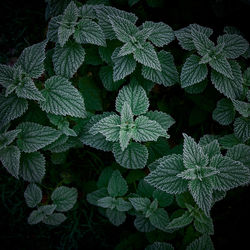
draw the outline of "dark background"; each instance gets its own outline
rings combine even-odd
[[[26,221],[29,211],[24,203],[23,192],[26,184],[11,177],[1,167],[0,172],[0,212],[1,216],[0,223],[0,249],[71,249],[76,249],[77,247],[87,249],[112,249],[122,237],[123,226],[117,229],[111,225],[86,203],[84,195],[80,198],[79,207],[74,210],[67,222],[57,228],[41,225],[29,226]],[[250,12],[250,0],[225,0],[189,1],[185,0],[165,1],[157,0],[164,4],[159,8],[151,8],[142,0],[131,9],[125,1],[111,1],[112,5],[125,10],[134,12],[139,18],[140,23],[145,20],[156,21],[162,21],[170,25],[175,30],[186,26],[191,23],[196,23],[213,28],[215,37],[223,32],[223,27],[229,25],[234,26],[240,30],[250,42],[249,18]],[[45,20],[45,2],[40,0],[30,2],[8,0],[10,1],[0,1],[0,63],[13,63],[23,48],[45,39],[47,24]],[[224,200],[217,203],[212,210],[212,216],[214,220],[215,234],[212,238],[216,249],[248,249],[249,243],[250,206],[249,201],[249,187],[243,187],[229,192]],[[129,230],[132,220],[128,220],[124,226],[125,230]],[[143,238],[142,234],[138,233],[138,238]]]

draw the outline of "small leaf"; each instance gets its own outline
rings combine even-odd
[[[208,157],[210,161],[212,157],[218,154],[221,154],[220,150],[220,146],[218,142],[218,140],[214,140],[208,144],[207,145],[203,147],[204,152]]]
[[[135,210],[141,212],[146,212],[148,210],[151,203],[151,201],[147,198],[137,197],[139,198],[129,198],[129,200]]]
[[[113,225],[118,226],[125,222],[126,218],[126,216],[125,212],[121,212],[115,209],[111,210],[112,209],[107,209],[106,212],[106,214],[109,220]]]
[[[108,196],[107,188],[106,187],[104,188],[105,187],[102,188],[97,190],[91,193],[87,194],[87,201],[91,204],[97,206],[98,206],[98,200],[100,200],[100,199]]]
[[[41,211],[37,210],[33,210],[35,211],[32,211],[28,218],[28,223],[32,225],[34,224],[38,224],[40,222],[45,218],[46,218],[46,214],[45,214]]]
[[[163,231],[167,231],[167,227],[169,223],[169,217],[167,211],[162,208],[157,208],[149,218],[150,221],[153,226]]]
[[[126,181],[122,176],[120,172],[117,170],[115,171],[114,171],[109,181],[108,186],[108,193],[113,197],[123,196],[127,193],[128,189],[128,187]]]
[[[245,117],[249,117],[250,115],[250,103],[237,100],[232,100],[234,108],[243,116]]]
[[[187,246],[186,250],[199,250],[203,249],[210,250],[214,250],[214,247],[210,237],[207,235],[205,234],[203,235],[199,238],[194,241],[189,245]]]
[[[48,27],[47,35],[47,39],[51,41],[56,43],[57,41],[58,43],[58,30],[60,26],[60,24],[62,20],[62,15],[57,15],[59,16],[52,17],[49,22]]]
[[[175,218],[168,224],[167,229],[168,230],[174,230],[174,231],[179,229],[185,227],[191,223],[192,223],[193,219],[189,212],[185,212],[182,216]]]
[[[48,216],[45,217],[42,221],[42,222],[46,224],[55,226],[59,225],[64,222],[67,218],[64,214],[60,213],[55,213],[53,214],[52,214]]]
[[[56,205],[43,205],[38,207],[38,211],[41,211],[42,212],[46,215],[50,215],[55,211]]]
[[[145,250],[174,250],[174,248],[171,244],[163,242],[154,242],[154,243],[146,247]]]
[[[42,192],[40,188],[35,184],[29,184],[26,189],[24,193],[24,197],[27,205],[29,206],[27,207],[33,208],[37,206],[42,200]]]
[[[137,215],[135,221],[134,220],[134,225],[139,232],[150,232],[154,230],[155,230],[155,228],[150,222],[148,218],[144,218],[146,217],[142,215]]]
[[[75,188],[71,188],[63,186],[56,188],[53,192],[51,196],[51,198],[53,202],[56,206],[56,210],[62,212],[70,210],[74,205],[76,203],[77,197],[77,191]]]
[[[11,130],[0,134],[0,149],[1,149],[7,146],[13,142],[16,139],[17,135],[22,131],[21,130],[16,130],[18,129],[14,130]]]
[[[248,117],[249,118],[241,117],[236,118],[236,119],[234,123],[234,132],[237,138],[238,138],[244,142],[248,140],[250,137],[250,118]]]

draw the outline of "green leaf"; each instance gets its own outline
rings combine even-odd
[[[132,207],[130,203],[131,202],[126,201],[122,198],[117,198],[116,203],[116,209],[119,211],[124,212],[130,210]]]
[[[125,102],[122,107],[121,114],[121,124],[126,124],[133,123],[133,116],[131,108],[129,104],[127,103],[129,102]]]
[[[15,129],[17,130],[12,130],[2,133],[0,133],[0,149],[1,149],[7,146],[13,142],[16,139],[17,135],[22,131]]]
[[[182,156],[173,154],[167,158],[161,161],[157,168],[144,178],[145,181],[156,188],[168,193],[172,194],[176,194],[184,192],[187,190],[187,180],[185,180],[177,176],[180,173],[185,169],[183,163]]]
[[[25,153],[21,155],[20,166],[20,177],[21,175],[23,179],[30,182],[41,182],[45,174],[46,169],[45,168],[45,157],[39,152],[34,152],[30,153]]]
[[[207,77],[208,71],[207,66],[204,64],[199,64],[201,58],[195,55],[190,55],[192,56],[188,57],[182,68],[180,79],[181,79],[181,84],[182,88],[184,88],[190,86],[191,86],[202,81]]]
[[[109,16],[109,20],[116,35],[117,39],[124,43],[128,42],[132,40],[133,42],[132,38],[138,30],[138,29],[134,23],[128,20],[118,16]]]
[[[58,41],[58,30],[60,26],[60,24],[62,20],[62,15],[57,15],[59,16],[53,17],[51,18],[49,24],[48,23],[47,39],[53,42],[57,43]]]
[[[174,230],[174,231],[179,229],[185,227],[191,223],[192,223],[193,219],[189,212],[185,212],[182,216],[175,218],[168,224],[167,229],[168,230]]]
[[[135,52],[136,48],[132,42],[128,42],[126,43],[122,46],[119,49],[119,51],[118,56],[120,57],[124,56],[129,55]],[[136,59],[133,56],[134,60]]]
[[[155,121],[161,125],[161,126],[164,130],[168,130],[175,122],[175,120],[169,115],[163,112],[159,111],[150,111],[143,115],[149,118],[151,120]]]
[[[82,43],[80,44],[87,43],[94,44],[100,46],[106,46],[106,43],[104,34],[100,26],[95,22],[89,19],[82,19],[78,24],[76,27],[76,30],[74,34],[74,38],[77,43]]]
[[[209,216],[210,210],[211,210],[212,202],[213,184],[210,178],[208,177],[206,178],[201,179],[203,180],[197,179],[189,181],[188,186],[189,190],[195,201],[198,206],[204,211],[205,215]]]
[[[235,117],[235,112],[234,107],[231,101],[225,98],[223,98],[217,102],[216,109],[213,111],[212,116],[213,119],[222,125],[228,125],[232,123]]]
[[[186,250],[199,250],[203,249],[210,250],[214,250],[214,248],[211,238],[207,235],[205,234],[203,235],[199,238],[194,241],[189,245],[187,246]]]
[[[46,218],[46,214],[43,213],[43,211],[35,210],[33,211],[32,211],[28,218],[28,223],[32,225],[34,224],[38,224],[40,222],[45,218]]]
[[[234,108],[243,116],[245,117],[249,117],[250,115],[250,103],[237,100],[232,100]]]
[[[155,228],[150,222],[148,218],[146,218],[142,215],[137,215],[135,221],[134,220],[134,225],[139,232],[150,232],[154,230],[155,230]]]
[[[42,221],[42,222],[46,224],[55,226],[59,225],[64,222],[67,218],[64,214],[60,213],[55,213],[53,214],[52,214],[48,216],[45,217]]]
[[[151,201],[147,198],[137,197],[139,198],[129,198],[129,200],[135,210],[141,212],[146,212],[148,210],[151,203]]]
[[[169,217],[167,212],[163,208],[159,208],[155,210],[149,218],[150,221],[153,226],[163,231],[167,231],[167,227],[169,223]]]
[[[226,191],[239,186],[242,185],[249,183],[250,179],[250,173],[248,168],[244,166],[241,162],[237,161],[235,161],[227,157],[224,157],[220,155],[216,155],[211,159],[210,166],[216,168],[219,172],[219,173],[213,176],[213,183],[214,189],[221,191]]]
[[[77,191],[75,188],[71,188],[63,186],[56,188],[53,192],[51,196],[51,198],[53,202],[56,206],[56,210],[60,212],[68,211],[69,210],[73,207],[77,200]]]
[[[183,134],[184,138],[183,153],[183,162],[186,168],[194,168],[197,166],[202,167],[207,165],[208,163],[208,158],[206,154],[205,156],[203,149],[195,142],[193,138],[185,134]]]
[[[224,44],[223,53],[224,54],[226,58],[235,59],[241,55],[245,53],[249,46],[248,42],[241,36],[236,34],[225,34],[223,35],[218,37],[217,42],[219,44]]]
[[[141,86],[134,83],[125,86],[120,90],[116,99],[116,109],[120,114],[124,102],[128,102],[134,115],[140,115],[146,113],[148,109],[149,105],[149,101],[145,91]]]
[[[28,108],[28,101],[22,98],[18,98],[17,96],[13,95],[7,96],[9,97],[4,97],[4,96],[0,94],[0,128],[5,125],[10,121],[15,119],[21,116],[26,112]]]
[[[79,44],[72,41],[68,41],[63,47],[61,47],[57,44],[54,50],[53,59],[52,57],[53,61],[54,69],[56,74],[59,75],[63,76],[67,78],[72,78],[84,61],[85,55],[86,54],[84,48]]]
[[[230,135],[226,135],[218,139],[220,144],[224,149],[228,149],[234,146],[235,145],[239,144],[242,142],[233,134],[228,134]]]
[[[204,154],[205,153],[208,157],[210,161],[212,157],[218,154],[221,154],[220,150],[220,146],[218,142],[218,140],[213,140],[213,141],[203,147]]]
[[[206,89],[208,81],[207,80],[207,79],[204,80],[191,86],[186,87],[184,88],[187,93],[192,94],[199,94],[201,93]]]
[[[173,246],[171,244],[163,242],[154,242],[154,243],[146,247],[145,250],[174,250]]]
[[[66,79],[60,76],[54,76],[50,78],[45,82],[45,88],[42,92],[45,101],[40,101],[40,106],[42,110],[52,114],[61,115],[69,115],[75,117],[85,118],[86,112],[83,98],[76,88]]]
[[[119,48],[116,48],[112,55],[112,61],[114,62],[113,71],[113,81],[116,82],[123,79],[134,71],[136,67],[136,62],[133,57],[132,55],[120,56],[118,56],[119,50]]]
[[[106,214],[109,220],[113,225],[118,226],[125,222],[126,218],[126,216],[125,212],[122,212],[115,209],[111,210],[112,209],[107,209],[106,212]]]
[[[99,133],[100,133],[105,136],[107,141],[111,141],[114,142],[119,140],[119,136],[121,120],[119,116],[115,114],[106,117],[102,119],[92,126],[89,131],[91,134],[95,135]]]
[[[31,122],[23,122],[17,126],[17,129],[20,129],[21,131],[18,136],[17,144],[20,150],[27,153],[34,152],[50,144],[56,140],[60,135],[61,133],[58,131],[52,128],[47,126],[43,126],[39,124]]]
[[[43,205],[38,207],[38,211],[41,211],[42,212],[46,215],[50,215],[55,211],[56,205]]]
[[[24,193],[24,197],[27,205],[28,207],[33,208],[37,206],[42,200],[42,192],[40,188],[35,184],[32,183],[28,185]]]
[[[135,123],[135,127],[133,135],[132,133],[132,138],[136,141],[138,142],[155,141],[161,136],[168,138],[169,138],[169,135],[167,135],[166,131],[163,129],[159,123],[153,120],[150,120],[148,117],[144,116],[140,116],[136,118]]]
[[[234,132],[237,138],[238,138],[244,142],[248,140],[250,137],[250,118],[248,117],[249,118],[241,117],[236,118],[236,119],[234,123]]]
[[[229,149],[228,150],[226,154],[226,156],[236,161],[238,161],[242,163],[247,167],[250,168],[250,153],[249,155],[250,150],[250,146],[242,144],[238,144],[240,145],[236,145]]]
[[[98,206],[98,200],[100,200],[100,199],[108,196],[107,188],[106,187],[104,188],[104,187],[102,188],[97,190],[91,193],[87,194],[87,198],[86,196],[88,202],[93,205]]]
[[[32,78],[37,78],[41,76],[44,72],[45,49],[45,48],[47,44],[47,40],[44,41],[40,43],[36,44],[24,49],[22,53],[18,59],[15,65],[15,67],[17,66],[21,66],[22,71]]]
[[[14,70],[15,70],[14,68],[7,65],[0,64],[0,86],[1,84],[4,88],[8,88],[8,86],[12,85],[14,80]]]
[[[18,179],[19,170],[20,162],[20,150],[15,146],[8,146],[0,150],[0,160],[2,163],[2,164],[11,175]]]
[[[127,193],[128,189],[128,187],[125,179],[124,179],[119,171],[120,170],[115,170],[117,171],[114,171],[109,181],[108,186],[108,193],[113,197],[123,196]]]
[[[106,208],[114,209],[115,207],[115,205],[116,199],[112,197],[104,197],[100,199],[97,202],[97,204],[99,207]]]
[[[83,126],[79,136],[80,141],[84,144],[100,150],[107,151],[112,151],[112,147],[113,143],[109,141],[107,141],[105,136],[103,134],[99,133],[98,133],[94,135],[89,132],[90,129],[98,122],[102,119],[106,117],[111,115],[113,113],[104,113],[101,115],[96,115],[91,117],[88,123],[87,123]]]
[[[155,190],[153,193],[153,198],[157,200],[159,204],[160,207],[165,207],[171,205],[174,199],[174,196],[171,194],[169,194],[160,190]]]
[[[155,82],[159,84],[162,84],[167,87],[167,86],[171,86],[178,82],[179,80],[178,72],[174,63],[174,59],[171,53],[162,50],[158,53],[158,57],[161,67],[161,71],[147,66],[142,66],[142,73],[143,77],[151,81]]]
[[[160,62],[158,58],[157,54],[153,46],[148,42],[140,43],[133,53],[134,57],[135,60],[140,63],[151,68],[161,71],[161,67]]]
[[[204,215],[204,213],[200,213],[199,216],[196,216],[194,222],[194,226],[197,231],[203,234],[207,234],[212,235],[214,234],[214,229],[213,222],[211,218]]]
[[[249,67],[244,71],[243,76],[244,85],[249,86],[250,86],[250,67]]]
[[[148,156],[148,152],[146,146],[140,144],[135,142],[131,142],[125,150],[123,152],[122,150],[119,144],[120,143],[114,143],[113,148],[113,152],[116,162],[118,163],[125,168],[132,169],[140,169],[144,168],[147,162]]]
[[[96,18],[95,7],[93,2],[92,1],[93,5],[91,4],[84,4],[84,5],[80,7],[80,17],[85,18]]]

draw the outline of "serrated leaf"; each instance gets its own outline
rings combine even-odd
[[[75,33],[74,34],[74,38],[77,43],[82,43],[80,44],[87,43],[94,44],[100,46],[106,46],[106,43],[104,34],[100,26],[95,22],[89,19],[82,19],[78,24],[76,27]]]
[[[137,197],[139,198],[129,198],[129,200],[133,207],[136,211],[145,212],[146,212],[149,207],[151,203],[151,201],[147,198]]]
[[[151,68],[161,71],[161,65],[156,52],[153,46],[148,42],[143,42],[145,43],[141,43],[140,46],[137,47],[133,53],[134,57],[135,60],[140,63]]]
[[[111,197],[123,196],[127,193],[128,189],[128,187],[125,179],[124,179],[119,171],[120,170],[117,170],[113,172],[108,184],[108,187],[107,187],[109,195],[113,196]]]
[[[113,148],[113,152],[116,162],[118,163],[125,168],[132,169],[140,169],[144,168],[147,162],[148,156],[148,152],[146,146],[140,144],[135,142],[131,142],[125,150],[123,152],[122,150],[119,144],[120,143],[114,143]]]
[[[113,71],[113,81],[116,82],[123,79],[134,71],[136,67],[136,62],[133,57],[132,55],[120,56],[118,56],[119,50],[119,48],[116,48],[112,55],[112,61],[114,62]]]
[[[23,122],[17,126],[17,129],[20,129],[21,131],[18,136],[17,143],[18,146],[20,150],[27,153],[36,151],[55,141],[60,135],[61,133],[58,131],[52,128],[47,126],[43,126],[39,124],[31,122]]]
[[[165,86],[171,86],[178,82],[179,80],[178,72],[174,63],[174,59],[171,53],[162,50],[158,53],[158,57],[161,67],[161,71],[156,69],[154,69],[151,67],[145,66],[143,65],[142,69],[142,73],[143,77],[151,81],[155,82],[159,84],[163,84]]]
[[[203,147],[203,149],[204,153],[208,156],[209,160],[214,156],[218,154],[221,154],[220,150],[220,146],[218,142],[218,140],[213,140],[213,141]]]
[[[191,86],[186,87],[184,88],[187,93],[192,94],[199,94],[201,93],[206,89],[208,81],[207,80],[207,79],[204,80]]]
[[[42,221],[42,222],[46,224],[55,226],[59,225],[64,222],[67,218],[64,214],[60,213],[55,213],[53,214],[52,214],[48,216],[45,217]]]
[[[62,15],[59,15],[55,17],[52,17],[48,25],[47,38],[49,40],[53,42],[58,42],[58,30],[60,26],[60,24],[62,20]]]
[[[193,138],[185,134],[183,134],[184,138],[183,153],[183,162],[186,168],[194,168],[197,166],[202,167],[207,165],[208,163],[208,158],[204,153],[203,149],[195,142]]]
[[[132,133],[132,138],[136,141],[138,142],[155,141],[161,136],[168,138],[169,138],[169,135],[167,135],[166,131],[163,129],[159,123],[153,120],[150,120],[148,117],[144,116],[140,116],[136,118],[135,123],[135,127],[133,135]]]
[[[214,228],[212,219],[210,217],[206,217],[205,215],[201,217],[200,217],[198,221],[197,217],[194,221],[194,226],[197,231],[203,234],[213,235],[214,233]]]
[[[241,185],[244,185],[250,182],[250,174],[249,169],[244,166],[241,162],[237,161],[235,161],[227,157],[224,157],[220,155],[216,155],[211,159],[210,166],[216,168],[219,172],[219,173],[213,176],[213,183],[214,189],[221,191],[226,191]]]
[[[197,239],[187,246],[186,250],[199,250],[203,249],[210,250],[214,250],[214,248],[211,238],[207,235],[205,234],[203,235],[199,238]]]
[[[14,76],[14,68],[7,65],[1,64],[0,65],[0,85],[1,85],[5,88],[9,88],[7,87],[13,84]]]
[[[181,79],[181,84],[182,88],[184,88],[190,86],[191,86],[202,81],[207,77],[208,71],[207,66],[204,64],[199,64],[200,59],[199,57],[195,55],[190,55],[192,56],[188,57],[182,68],[180,79]]]
[[[41,211],[42,212],[46,215],[50,215],[55,211],[56,205],[43,205],[38,207],[38,211]]]
[[[35,184],[32,183],[28,185],[24,193],[24,196],[27,206],[33,208],[37,206],[42,200],[42,192],[40,188]]]
[[[126,216],[125,212],[122,212],[115,209],[111,210],[112,209],[107,209],[106,212],[106,214],[109,220],[113,225],[118,226],[125,222],[126,218]]]
[[[68,115],[76,117],[85,118],[86,112],[83,98],[78,91],[68,80],[63,77],[59,76],[54,76],[50,78],[45,82],[45,89],[41,92],[46,101],[40,101],[40,105],[41,109],[49,113],[60,115]]]
[[[225,34],[223,35],[218,37],[217,42],[219,44],[223,43],[224,44],[223,53],[224,54],[226,58],[235,59],[241,55],[245,53],[249,46],[248,42],[241,36],[237,34]]]
[[[218,139],[218,140],[220,144],[224,149],[228,149],[236,145],[241,143],[241,141],[233,134],[228,134],[230,135],[226,135]]]
[[[185,227],[191,223],[192,223],[193,219],[191,215],[189,214],[191,213],[185,212],[182,216],[175,218],[167,225],[167,229],[170,230],[177,230],[181,228]]]
[[[84,48],[79,44],[72,41],[68,41],[63,47],[61,47],[57,44],[54,50],[53,59],[52,57],[53,61],[54,69],[56,74],[59,75],[63,76],[67,78],[72,78],[84,61],[85,55],[86,54]]]
[[[180,155],[172,155],[167,158],[159,162],[160,163],[154,171],[153,171],[147,176],[143,179],[148,183],[156,188],[168,193],[172,194],[176,194],[184,192],[187,190],[187,180],[185,180],[177,176],[180,173],[185,169],[183,163],[182,156]]]
[[[19,170],[20,162],[20,150],[15,146],[8,146],[0,150],[0,160],[2,163],[2,164],[11,175],[18,179]]]
[[[2,133],[0,133],[0,149],[1,149],[7,146],[13,142],[16,139],[17,135],[22,131],[15,129],[17,130],[12,130]]]
[[[77,191],[75,188],[71,188],[63,186],[56,188],[53,192],[51,196],[51,198],[53,202],[56,206],[56,211],[58,211],[62,212],[70,210],[73,207],[77,200]]]
[[[116,199],[112,197],[108,196],[109,197],[104,197],[98,200],[97,203],[98,206],[103,208],[107,208],[114,209],[115,207],[115,205]]]
[[[194,199],[196,203],[204,212],[208,217],[209,215],[212,204],[212,196],[213,184],[210,178],[208,177],[209,178],[204,178],[201,180],[198,179],[192,180],[188,183],[188,187],[190,192]]]
[[[21,66],[22,70],[29,76],[33,78],[37,78],[41,76],[43,74],[44,70],[45,50],[45,48],[47,44],[47,40],[44,41],[40,43],[36,44],[35,44],[23,50],[22,54],[21,54],[16,63],[15,66]]]
[[[234,123],[234,132],[237,138],[238,138],[244,142],[248,140],[250,137],[250,118],[248,117],[249,118],[241,117],[236,118],[236,119]]]
[[[28,223],[32,225],[34,224],[38,224],[40,222],[46,217],[46,213],[45,215],[42,211],[37,210],[33,210],[35,211],[32,211],[28,218]]]
[[[131,202],[126,201],[122,198],[117,198],[116,203],[116,209],[119,211],[124,212],[130,210],[132,207],[130,203]]]
[[[223,98],[217,102],[216,109],[213,111],[212,116],[213,119],[222,125],[228,125],[233,122],[235,116],[235,112],[234,107],[231,101],[225,98]]]
[[[143,115],[149,118],[151,120],[153,120],[160,124],[161,126],[164,130],[168,130],[175,122],[175,120],[169,115],[163,112],[159,111],[150,111]]]
[[[7,96],[9,97],[4,97],[4,96],[0,94],[0,128],[5,125],[10,121],[15,119],[21,116],[26,112],[28,108],[28,101],[22,98],[18,98],[17,96],[13,95]]]
[[[30,182],[41,182],[45,174],[46,169],[45,168],[45,157],[39,152],[34,152],[30,153],[25,153],[21,155],[20,166],[20,177],[21,175],[23,179]]]
[[[135,220],[134,221],[134,225],[139,232],[150,232],[154,230],[155,230],[155,228],[150,222],[148,218],[146,218],[142,215],[137,215]]]
[[[246,167],[250,168],[250,153],[249,155],[250,150],[250,146],[242,144],[238,144],[240,145],[236,145],[229,149],[228,150],[226,154],[226,156],[236,161],[242,162]]]
[[[154,243],[146,247],[145,250],[174,250],[174,248],[171,244],[163,242],[154,242]]]
[[[134,115],[140,115],[146,113],[148,109],[149,105],[149,101],[145,91],[141,86],[134,83],[131,84],[126,86],[125,86],[120,90],[116,99],[116,111],[120,113],[124,102],[128,102]]]
[[[114,114],[104,118],[99,121],[90,128],[89,132],[94,135],[100,133],[105,136],[107,141],[111,141],[114,142],[119,140],[119,135],[120,129],[121,119],[118,115]]]
[[[86,196],[88,202],[93,205],[98,206],[98,200],[100,200],[100,199],[108,196],[107,188],[106,187],[104,188],[104,187],[102,188],[97,190],[91,193],[87,194],[87,198]]]
[[[163,208],[159,208],[155,210],[149,218],[150,221],[153,226],[163,231],[167,231],[167,227],[169,223],[169,217],[167,212]]]
[[[136,48],[132,42],[128,42],[126,43],[122,46],[119,48],[117,49],[119,49],[118,56],[121,57],[128,55],[129,55],[135,52]],[[137,60],[134,58],[133,56],[134,60]]]
[[[174,199],[174,196],[171,194],[167,194],[167,193],[160,190],[155,190],[153,193],[153,198],[157,200],[159,205],[159,207],[165,207],[171,205]]]
[[[234,108],[243,116],[245,117],[249,117],[250,115],[250,103],[237,100],[232,100]]]

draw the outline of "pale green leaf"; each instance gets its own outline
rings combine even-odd
[[[119,211],[124,212],[130,210],[132,207],[130,203],[131,202],[126,201],[122,198],[117,198],[116,201],[116,209]]]
[[[28,223],[32,225],[35,224],[37,224],[43,220],[46,216],[47,215],[42,212],[44,211],[35,210],[33,211],[32,211],[28,218]]]
[[[56,205],[43,205],[38,207],[38,211],[40,211],[44,213],[46,215],[51,215],[55,210],[56,209]]]
[[[118,47],[119,51],[117,56],[121,57],[124,56],[129,55],[135,52],[136,48],[132,42],[128,42],[126,43],[122,46],[119,49]],[[134,60],[136,59],[133,56]]]
[[[167,230],[177,230],[181,228],[183,228],[190,224],[191,222],[192,224],[193,219],[189,212],[185,212],[184,214],[179,217],[173,219],[167,226]]]
[[[2,133],[0,133],[0,149],[1,149],[7,146],[13,142],[16,139],[17,135],[22,131],[15,129],[17,130],[12,130]]]
[[[214,250],[214,248],[211,238],[207,235],[205,234],[203,235],[199,238],[197,239],[187,246],[186,250]]]
[[[249,117],[250,115],[250,104],[249,102],[245,102],[237,100],[232,100],[234,108],[243,116],[245,117]]]
[[[28,185],[24,193],[24,196],[27,206],[33,208],[37,206],[42,200],[42,192],[40,188],[35,184],[32,183]]]
[[[116,199],[112,197],[108,196],[109,197],[104,197],[98,200],[97,203],[98,206],[103,208],[107,208],[114,209],[115,207],[115,205]]]
[[[59,15],[55,17],[52,17],[48,25],[47,38],[49,40],[56,43],[57,41],[58,43],[58,30],[60,26],[60,24],[62,20],[62,15]]]
[[[0,65],[0,85],[1,85],[6,88],[9,88],[7,87],[13,84],[14,76],[14,68],[7,65],[1,64]]]
[[[220,146],[218,142],[218,140],[213,140],[213,141],[203,147],[204,154],[205,153],[208,157],[210,161],[212,157],[218,154],[221,154],[220,150]]]
[[[129,198],[129,200],[131,203],[133,207],[136,211],[142,212],[146,212],[149,208],[151,201],[147,198],[137,197],[139,198]]]

